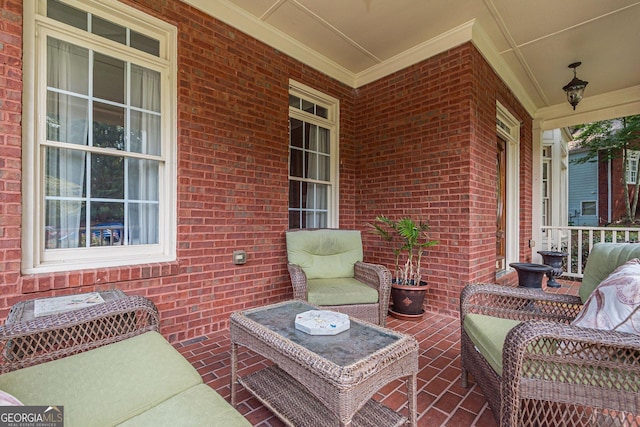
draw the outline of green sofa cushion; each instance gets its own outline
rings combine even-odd
[[[184,427],[216,426],[223,427],[251,427],[250,423],[223,398],[210,387],[204,384],[199,384],[163,402],[147,411],[119,425],[125,427],[174,427],[178,425]]]
[[[582,283],[579,289],[579,296],[584,304],[588,298],[598,285],[614,271],[618,267],[630,260],[636,258],[640,258],[640,244],[624,243],[596,243],[593,247],[589,254],[584,272]]]
[[[201,376],[178,351],[157,332],[148,332],[141,335],[83,353],[0,375],[0,388],[14,395],[26,405],[64,405],[65,426],[115,425],[143,412],[178,394],[202,382]]]
[[[370,304],[378,302],[378,291],[353,278],[336,278],[334,279],[316,279],[308,280],[307,287],[307,301],[313,304],[323,306],[362,304]]]
[[[360,230],[344,230],[322,229],[320,230],[303,230],[286,232],[286,239],[288,258],[288,262],[300,266],[305,273],[308,279],[354,277],[354,264],[359,261],[363,261],[363,251]]]
[[[485,315],[469,313],[465,316],[463,327],[466,333],[477,348],[496,372],[498,375],[502,376],[502,353],[505,339],[507,334],[510,330],[521,322],[509,319],[504,319]]]

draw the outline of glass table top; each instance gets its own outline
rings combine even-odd
[[[403,336],[392,331],[374,327],[351,320],[349,329],[336,335],[329,336],[319,335],[311,335],[295,329],[295,319],[298,314],[310,310],[323,309],[297,301],[252,310],[244,313],[247,318],[263,326],[293,342],[340,366],[348,366],[400,340]]]

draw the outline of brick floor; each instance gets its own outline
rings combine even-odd
[[[498,426],[481,391],[470,378],[471,386],[467,389],[460,387],[460,326],[458,318],[427,311],[421,321],[403,321],[390,317],[386,320],[388,328],[415,336],[420,345],[417,394],[418,426],[485,427]],[[230,338],[227,330],[184,343],[176,344],[177,348],[199,372],[207,383],[229,402],[230,396]],[[246,390],[239,386],[237,409],[256,427],[280,427],[285,425]],[[382,388],[373,398],[406,415],[406,389],[400,381],[395,381]],[[239,358],[239,374],[243,375],[267,366],[268,362],[262,357],[240,347]],[[580,282],[563,282],[563,287],[555,292],[576,294]]]

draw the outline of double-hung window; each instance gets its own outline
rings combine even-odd
[[[631,185],[631,184],[635,185],[637,183],[638,175],[639,163],[640,155],[640,151],[636,150],[627,150],[626,178],[627,184]]]
[[[25,77],[25,115],[24,128],[25,192],[23,272],[57,271],[175,260],[175,54],[175,28],[116,1],[70,0],[37,0],[25,3],[25,52],[32,43],[34,56],[24,59],[32,82]]]
[[[338,144],[338,117],[339,105],[338,100],[296,82],[290,82],[289,101],[289,228],[319,228],[338,227],[338,191],[337,186]]]

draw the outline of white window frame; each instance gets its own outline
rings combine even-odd
[[[289,107],[289,119],[293,118],[328,129],[330,134],[330,177],[328,193],[328,201],[327,228],[339,228],[339,174],[338,170],[339,160],[339,100],[316,90],[308,86],[290,79],[289,84],[289,94],[309,101],[315,104],[326,108],[328,113],[326,119],[293,107]],[[288,174],[288,183],[292,177]],[[289,161],[287,166],[290,171]]]
[[[635,185],[637,182],[638,167],[638,163],[640,160],[640,151],[636,150],[627,150],[626,176],[626,181],[628,185]]]
[[[70,26],[47,17],[45,0],[24,1],[24,24],[23,159],[22,191],[23,195],[22,254],[21,270],[23,274],[43,273],[174,261],[176,257],[177,225],[177,137],[177,27],[114,0],[61,0],[66,4],[128,28],[159,41],[159,57],[127,47],[121,44]],[[49,35],[81,46],[117,53],[118,57],[161,72],[162,160],[159,181],[159,244],[62,249],[48,250],[45,254],[44,217],[44,158],[42,144],[46,137],[46,39]]]
[[[520,223],[519,207],[520,203],[520,122],[511,114],[507,108],[498,101],[496,101],[496,128],[497,134],[507,142],[507,174],[506,179],[507,185],[506,218],[507,222],[506,227],[506,257],[505,264],[507,265],[520,259],[519,249],[520,241],[519,237]]]

